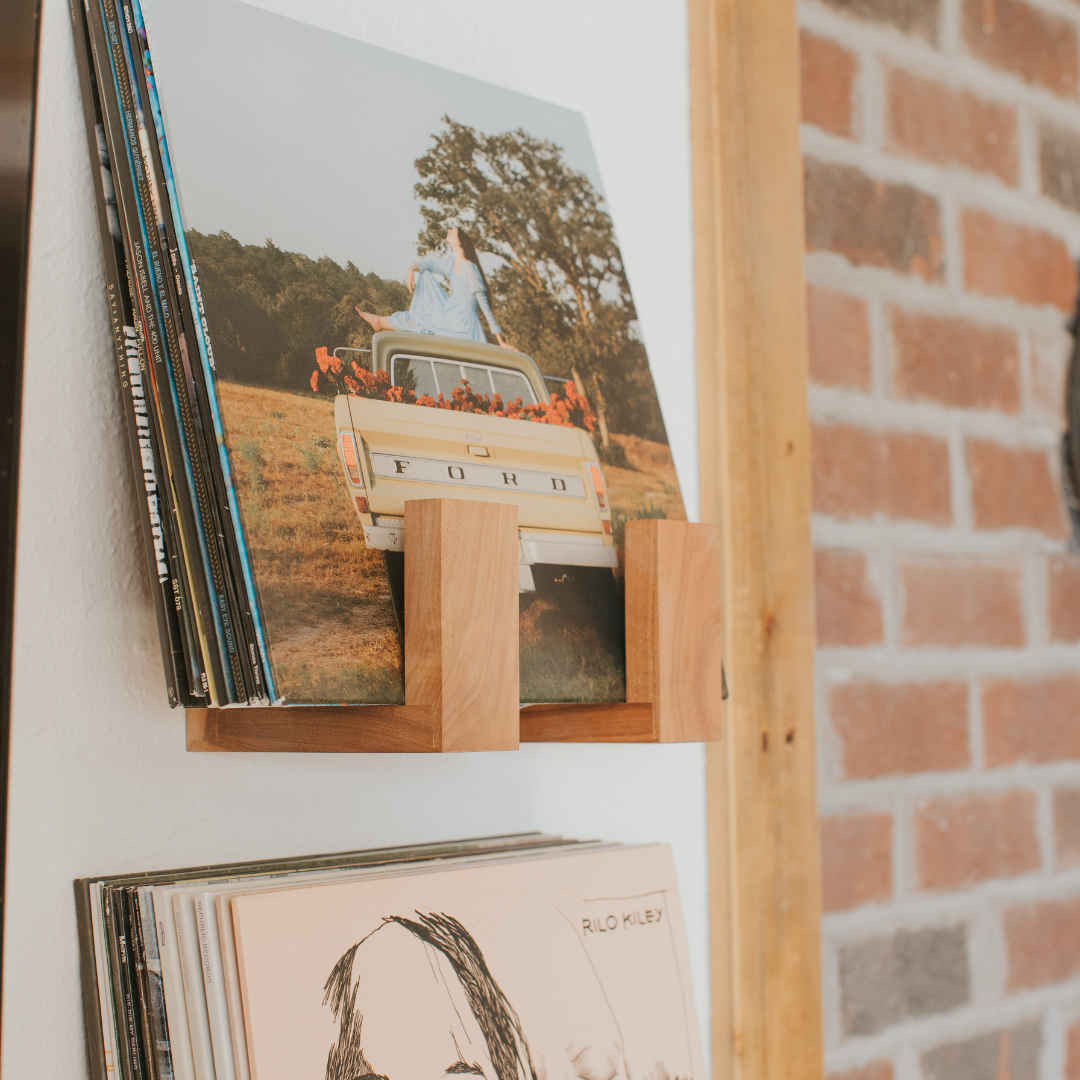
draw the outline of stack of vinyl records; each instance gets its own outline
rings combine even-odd
[[[70,0],[102,245],[108,306],[170,704],[189,706],[252,704],[394,704],[404,702],[405,501],[447,498],[514,505],[519,526],[519,643],[522,702],[625,701],[624,528],[632,519],[686,517],[641,331],[583,115],[232,0]]]
[[[93,1080],[270,1080],[472,1076],[507,1080],[705,1080],[688,967],[688,952],[670,849],[661,845],[630,847],[526,834],[460,842],[75,881],[88,1054]]]
[[[184,236],[138,3],[119,8],[115,0],[70,0],[90,151],[100,164],[100,182],[95,185],[107,291],[130,446],[139,481],[139,508],[148,561],[155,581],[154,600],[171,706],[269,700],[268,667],[250,575],[244,576],[246,554],[232,487],[198,293]]]

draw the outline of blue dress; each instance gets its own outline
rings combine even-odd
[[[487,341],[477,310],[482,309],[492,333],[498,335],[502,332],[492,313],[479,270],[472,262],[465,260],[458,273],[454,272],[454,255],[432,256],[421,259],[410,306],[408,312],[396,312],[387,319],[396,330],[464,338],[483,342]],[[449,296],[439,283],[437,274],[449,279],[451,290]]]

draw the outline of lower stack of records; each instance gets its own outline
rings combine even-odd
[[[328,1080],[429,1080],[461,1074],[503,1080],[705,1080],[688,966],[688,952],[671,854],[663,844],[633,847],[526,834],[462,842],[79,880],[76,889],[88,1054],[93,1080],[294,1080],[324,1076]]]

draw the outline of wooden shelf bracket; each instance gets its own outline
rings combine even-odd
[[[518,530],[516,506],[446,499],[409,501],[405,505],[405,705],[232,707],[187,710],[187,749],[193,751],[320,752],[442,752],[512,750],[518,747],[519,678],[518,615]]]
[[[521,709],[521,742],[667,742],[708,741],[720,739],[722,684],[722,611],[719,530],[713,525],[663,520],[628,521],[625,534],[626,659],[626,703],[531,705]]]

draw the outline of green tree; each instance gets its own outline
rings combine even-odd
[[[302,254],[281,250],[268,239],[264,245],[243,245],[229,234],[205,235],[193,230],[186,234],[199,277],[218,372],[224,379],[299,390],[307,385],[317,347],[370,348],[372,330],[355,312],[356,306],[385,315],[409,307],[409,293],[402,282],[383,279],[373,273],[363,275],[351,261],[344,268],[326,256],[316,261]]]
[[[479,250],[498,256],[502,264],[488,277],[500,320],[516,345],[534,357],[546,372],[569,375],[594,406],[603,447],[609,447],[609,417],[612,412],[605,390],[641,385],[640,369],[649,374],[643,352],[630,330],[636,314],[610,218],[588,176],[567,166],[560,147],[520,130],[487,136],[444,115],[442,129],[433,136],[432,148],[415,162],[420,179],[415,188],[425,223],[418,240],[421,253],[442,247],[447,228],[464,227]],[[651,429],[662,428],[657,407]]]

